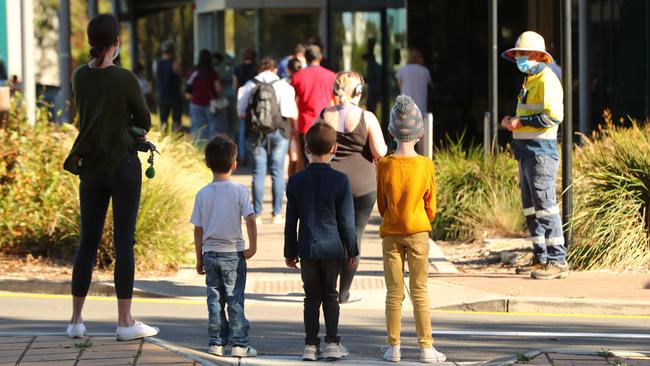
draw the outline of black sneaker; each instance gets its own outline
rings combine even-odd
[[[568,277],[569,271],[569,267],[568,263],[561,264],[553,262],[549,262],[543,269],[534,271],[531,273],[531,277],[535,279],[562,279]]]
[[[543,270],[546,264],[538,261],[537,258],[533,258],[528,264],[522,266],[518,266],[515,271],[516,274],[523,275],[531,275],[532,272],[539,270]]]

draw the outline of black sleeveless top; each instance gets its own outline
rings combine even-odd
[[[336,155],[331,163],[332,168],[346,174],[350,182],[354,198],[359,197],[376,191],[376,170],[369,144],[368,130],[365,121],[365,111],[362,111],[359,122],[353,130],[344,132],[337,131],[337,150]],[[343,117],[347,117],[345,109],[339,109],[339,120]],[[324,109],[321,113],[321,120],[323,120]]]

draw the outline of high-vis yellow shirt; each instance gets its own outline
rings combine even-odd
[[[563,89],[559,79],[547,64],[543,64],[542,70],[535,74],[529,75],[525,80],[519,95],[516,114],[520,119],[523,126],[513,131],[513,144],[516,158],[544,155],[558,156],[557,141],[557,135],[558,125],[563,121]]]

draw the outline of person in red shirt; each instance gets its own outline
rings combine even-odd
[[[198,134],[200,140],[207,140],[213,137],[217,133],[222,133],[226,132],[225,118],[223,111],[220,110],[210,111],[210,101],[219,97],[221,92],[221,86],[218,73],[213,69],[212,62],[212,57],[209,51],[205,49],[199,53],[199,62],[189,74],[187,79],[186,88],[186,95],[190,102],[190,118],[191,120],[190,133]]]
[[[295,90],[299,114],[296,128],[301,140],[300,146],[304,153],[304,137],[306,133],[312,125],[314,120],[323,109],[333,104],[334,98],[333,91],[333,87],[335,79],[335,74],[331,71],[321,66],[320,63],[323,58],[320,47],[313,45],[309,45],[305,52],[305,56],[308,66],[294,74],[292,80],[292,84]],[[304,161],[308,161],[305,156]]]

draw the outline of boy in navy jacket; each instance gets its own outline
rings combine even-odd
[[[305,170],[290,177],[286,190],[287,200],[284,255],[287,266],[297,268],[297,262],[301,263],[301,273],[305,294],[304,306],[305,346],[303,360],[315,360],[321,357],[319,331],[319,310],[322,303],[326,327],[325,346],[321,356],[328,360],[336,360],[349,355],[347,349],[341,345],[338,333],[339,307],[337,288],[337,279],[341,261],[346,261],[349,267],[354,266],[355,258],[358,254],[356,239],[352,192],[347,176],[331,168],[329,162],[336,152],[336,132],[330,125],[319,123],[313,125],[306,134],[306,151],[310,159],[310,164]],[[300,221],[299,231],[297,236],[298,221]]]

